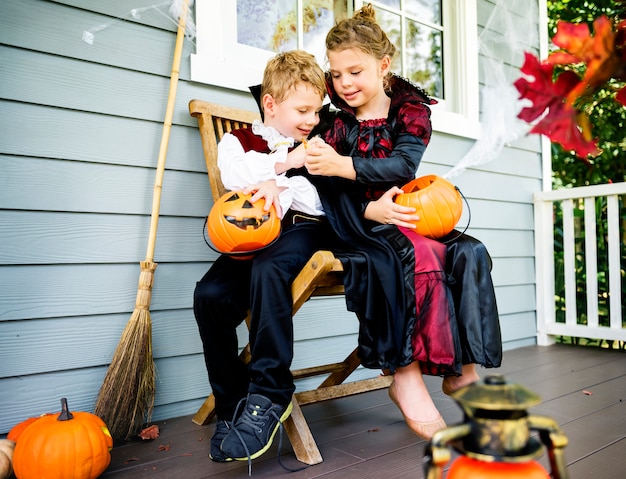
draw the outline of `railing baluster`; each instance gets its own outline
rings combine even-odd
[[[622,331],[622,298],[620,256],[620,249],[621,241],[619,223],[620,223],[618,195],[612,195],[607,197],[608,244],[608,259],[609,291],[610,329]]]
[[[564,273],[565,287],[565,311],[566,325],[573,326],[577,324],[576,280],[575,237],[574,210],[574,204],[573,199],[566,199],[562,201],[563,226]]]
[[[591,328],[597,328],[599,324],[598,319],[598,281],[597,258],[596,209],[596,197],[586,197],[584,200],[584,218],[585,240],[585,260],[586,282],[587,320],[587,326]]]

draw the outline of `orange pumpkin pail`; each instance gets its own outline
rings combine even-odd
[[[402,187],[404,193],[396,196],[394,201],[401,205],[415,208],[420,220],[415,222],[417,234],[434,239],[440,238],[451,232],[459,221],[463,211],[462,197],[458,189],[451,183],[445,179],[436,175],[428,175],[414,179]]]
[[[235,255],[252,252],[265,247],[271,243],[279,236],[281,228],[281,222],[273,205],[268,212],[264,210],[265,200],[261,199],[253,204],[249,201],[253,194],[245,194],[239,190],[227,193],[218,199],[212,207],[207,220],[207,227],[208,235],[216,250],[221,253]]]

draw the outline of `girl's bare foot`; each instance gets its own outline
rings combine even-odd
[[[402,413],[406,423],[413,432],[426,440],[430,440],[435,432],[446,427],[445,423],[434,403],[424,383],[418,363],[414,362],[408,366],[399,368],[394,375],[394,380],[389,388],[389,396],[398,407]]]
[[[480,379],[476,371],[475,364],[462,365],[462,376],[449,376],[445,378],[442,383],[442,390],[446,395],[450,395],[458,390],[475,382]]]

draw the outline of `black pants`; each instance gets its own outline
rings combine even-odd
[[[220,256],[196,286],[194,296],[194,313],[200,332],[209,379],[216,401],[216,414],[221,419],[230,420],[239,400],[249,393],[262,394],[278,404],[288,405],[295,388],[290,370],[293,354],[293,334],[291,285],[296,275],[316,250],[327,248],[331,234],[326,222],[304,222],[299,224],[284,225],[279,240],[249,260],[234,259],[225,255]],[[237,327],[245,318],[248,308],[252,312],[249,339],[251,347],[251,360],[247,368],[238,357]]]

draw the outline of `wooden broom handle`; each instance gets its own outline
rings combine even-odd
[[[178,27],[171,73],[168,98],[157,164],[156,176],[154,186],[151,219],[146,257],[146,261],[152,262],[154,258],[157,231],[159,216],[161,196],[165,164],[171,129],[177,89],[185,30],[188,5],[188,0],[183,0],[182,10],[179,18]]]

